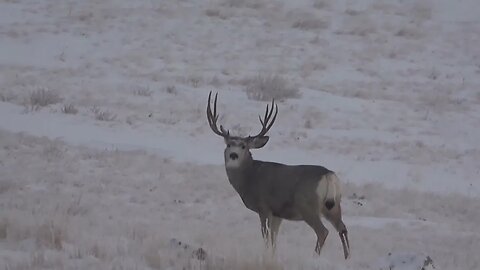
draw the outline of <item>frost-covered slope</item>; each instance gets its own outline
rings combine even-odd
[[[220,122],[236,134],[246,135],[259,129],[258,116],[268,102],[254,99],[276,95],[280,111],[268,145],[254,153],[254,157],[293,164],[320,164],[338,172],[345,186],[345,218],[352,235],[352,261],[342,262],[335,233],[331,233],[322,258],[312,257],[313,234],[304,223],[286,223],[282,230],[279,261],[288,269],[298,267],[346,269],[373,269],[390,252],[428,254],[440,269],[475,269],[479,262],[472,252],[478,249],[478,214],[472,210],[480,195],[479,175],[480,149],[480,39],[479,4],[474,0],[452,1],[274,1],[270,0],[162,1],[58,1],[21,0],[0,2],[0,130],[1,134],[0,187],[0,263],[9,269],[36,268],[84,268],[88,265],[104,268],[165,268],[165,253],[161,264],[156,249],[168,254],[168,238],[175,237],[225,258],[238,257],[254,269],[261,247],[256,216],[245,209],[230,186],[222,169],[222,139],[210,132],[204,115],[208,91],[219,91]],[[270,90],[275,82],[267,83],[267,90],[258,90],[259,80],[275,75],[280,79],[280,89]],[[61,231],[60,247],[52,238],[52,229]],[[247,238],[249,245],[230,245]],[[92,233],[88,239],[81,231]]]

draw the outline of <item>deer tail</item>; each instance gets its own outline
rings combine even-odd
[[[333,208],[337,202],[339,204],[340,196],[339,180],[337,177],[334,173],[330,173],[324,176],[326,190],[325,195],[324,203],[325,207],[329,210]]]

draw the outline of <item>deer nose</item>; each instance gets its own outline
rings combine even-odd
[[[229,155],[232,160],[234,160],[238,158],[238,154],[234,153],[232,153]]]

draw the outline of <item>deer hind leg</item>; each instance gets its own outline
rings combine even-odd
[[[350,254],[350,249],[348,236],[348,232],[345,225],[342,220],[341,209],[340,203],[336,203],[330,210],[324,208],[322,212],[325,218],[330,221],[330,222],[335,228],[338,232],[341,240],[345,259],[349,259],[348,258]]]
[[[305,221],[315,232],[317,236],[317,240],[315,250],[315,251],[319,256],[328,234],[328,230],[327,229],[323,224],[318,214],[306,214],[308,215],[303,214],[303,217]]]

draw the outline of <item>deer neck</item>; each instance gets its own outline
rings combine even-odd
[[[243,197],[243,195],[246,191],[246,186],[251,177],[254,166],[254,161],[251,157],[249,159],[242,163],[240,167],[231,168],[227,167],[226,170],[227,175],[230,183],[239,194]]]

